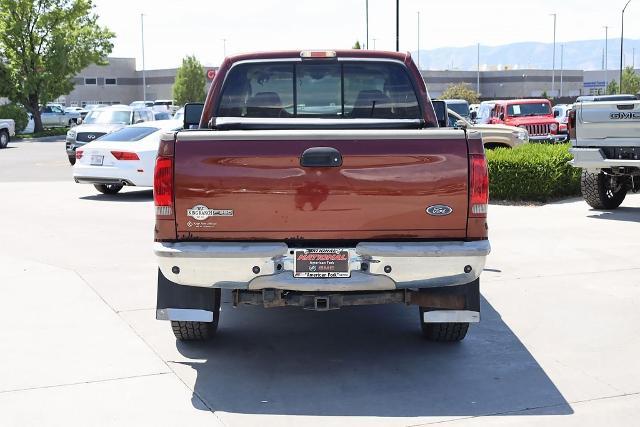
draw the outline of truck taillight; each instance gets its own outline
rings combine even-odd
[[[469,217],[486,217],[489,197],[489,180],[486,157],[481,154],[470,154],[470,194]]]
[[[157,216],[168,216],[173,215],[173,158],[169,157],[157,157],[154,173],[154,185],[153,190],[155,207]]]
[[[140,160],[137,154],[133,152],[115,151],[111,151],[111,154],[118,160]]]

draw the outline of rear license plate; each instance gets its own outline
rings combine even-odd
[[[103,164],[103,160],[104,156],[100,155],[92,155],[91,158],[91,165],[100,166],[104,165]]]
[[[345,249],[305,249],[305,250],[295,250],[294,277],[303,278],[339,278],[350,277],[349,264],[349,251]]]

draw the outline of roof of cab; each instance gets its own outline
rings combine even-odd
[[[288,50],[278,51],[256,52],[239,54],[227,57],[230,62],[237,62],[247,60],[274,59],[299,59],[301,56],[301,52],[312,51],[327,51],[336,52],[336,58],[359,58],[382,59],[390,59],[404,62],[410,56],[410,52],[397,52],[373,50],[360,50],[356,49],[346,50],[322,49],[304,49],[302,50]]]

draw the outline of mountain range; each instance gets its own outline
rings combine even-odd
[[[506,66],[512,69],[552,69],[553,43],[523,42],[496,46],[480,46],[480,63],[481,69],[502,69]],[[556,43],[556,69],[560,69],[561,63],[561,45],[564,45],[562,59],[563,69],[590,70],[603,70],[605,39]],[[441,70],[477,70],[477,45],[472,46],[440,48],[428,50],[420,50],[420,65],[422,69]],[[640,68],[640,39],[624,39],[625,66],[635,64],[635,68]],[[620,38],[613,38],[608,40],[608,69],[619,69],[620,55]],[[416,52],[412,51],[412,56],[417,60]],[[635,62],[632,58],[635,47]]]

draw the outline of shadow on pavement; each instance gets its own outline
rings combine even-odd
[[[439,344],[424,341],[419,331],[417,308],[397,305],[344,308],[336,311],[312,312],[294,308],[268,309],[253,307],[234,308],[224,302],[220,328],[215,339],[209,344],[177,343],[178,351],[186,357],[200,360],[184,363],[197,371],[193,407],[200,407],[199,396],[212,410],[248,414],[272,414],[336,416],[416,417],[421,416],[477,416],[537,407],[548,407],[549,414],[564,415],[573,413],[567,402],[534,358],[487,301],[482,299],[482,323],[472,327],[463,343]],[[223,302],[231,298],[223,296]]]
[[[591,218],[621,221],[640,222],[640,208],[634,207],[620,207],[616,209],[611,211],[601,211],[591,210],[596,214],[587,216]]]
[[[146,202],[153,201],[153,190],[143,190],[131,191],[123,192],[111,195],[98,193],[96,189],[97,194],[89,196],[80,197],[80,199],[85,200],[103,201],[114,202]]]

